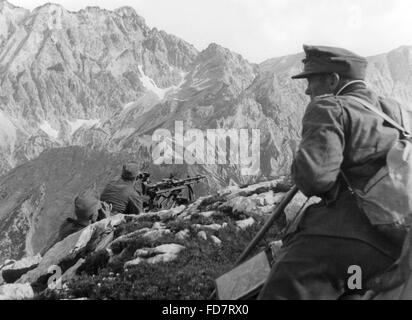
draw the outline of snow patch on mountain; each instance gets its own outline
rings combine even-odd
[[[48,121],[44,121],[40,126],[40,129],[45,132],[48,136],[54,138],[52,139],[57,139],[59,134],[59,131],[54,129],[53,128]]]
[[[16,128],[14,125],[7,116],[4,115],[4,113],[0,112],[0,146],[4,148],[10,145],[14,145],[16,140]]]
[[[138,68],[141,75],[140,80],[143,84],[144,87],[148,90],[153,92],[162,100],[163,100],[166,94],[170,89],[170,88],[163,89],[158,87],[155,83],[154,80],[149,77],[145,74],[141,65],[139,65]]]

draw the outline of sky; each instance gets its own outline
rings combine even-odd
[[[204,50],[212,41],[240,54],[251,62],[258,63],[270,58],[301,52],[303,44],[337,46],[346,48],[362,55],[369,56],[390,51],[404,45],[412,45],[412,0],[259,0],[53,0],[7,0],[11,3],[31,10],[47,2],[56,3],[71,11],[77,11],[88,6],[97,6],[110,10],[123,6],[133,7],[139,15],[143,17],[150,28],[155,27],[177,36],[192,44],[199,50]]]

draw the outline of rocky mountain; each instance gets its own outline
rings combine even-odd
[[[56,147],[71,145],[74,133],[81,127],[100,127],[104,133],[105,122],[132,102],[142,99],[154,104],[171,88],[177,87],[198,53],[194,47],[180,39],[161,31],[147,27],[144,20],[133,9],[126,7],[120,8],[112,12],[95,7],[89,7],[78,12],[69,12],[59,5],[47,4],[32,11],[17,8],[5,1],[1,1],[0,14],[2,24],[0,38],[0,87],[2,160],[0,166],[2,172],[37,156],[44,150]],[[155,90],[151,97],[145,96],[147,86]]]
[[[0,172],[4,175],[0,180],[0,262],[7,258],[19,259],[39,253],[53,236],[57,227],[66,217],[71,215],[73,199],[78,192],[93,184],[100,190],[107,181],[119,174],[121,162],[132,159],[149,166],[155,177],[165,177],[171,169],[181,175],[207,174],[209,190],[217,190],[224,186],[256,183],[289,173],[293,153],[300,139],[301,120],[308,98],[304,95],[305,81],[294,81],[289,78],[301,70],[302,54],[271,59],[260,64],[252,64],[241,56],[217,44],[211,44],[201,52],[185,41],[167,33],[147,26],[144,20],[131,8],[125,7],[110,11],[91,6],[77,12],[71,12],[58,5],[48,4],[30,11],[0,0]],[[152,139],[157,129],[167,129],[174,133],[178,121],[183,123],[184,132],[193,127],[204,132],[209,129],[260,129],[259,160],[260,170],[253,176],[243,175],[239,164],[153,165],[152,153],[154,146]],[[387,53],[369,58],[368,83],[382,95],[396,98],[412,109],[412,47],[402,47]]]
[[[61,294],[69,298],[93,298],[92,293],[76,289],[76,284],[85,281],[93,281],[93,286],[87,285],[100,299],[107,294],[106,298],[120,298],[129,291],[125,299],[139,298],[154,299],[162,297],[168,299],[182,299],[186,293],[197,299],[206,299],[213,289],[213,281],[230,267],[233,262],[233,258],[243,250],[245,245],[266,220],[267,216],[281,200],[290,186],[282,179],[244,187],[229,187],[211,196],[202,197],[192,204],[158,212],[150,212],[135,216],[116,215],[93,224],[57,243],[41,256],[37,255],[17,261],[7,260],[0,268],[0,299],[32,298],[41,293],[48,287],[51,266],[59,267],[62,273]],[[287,220],[291,221],[306,199],[300,194],[286,210]],[[274,237],[287,221],[279,219],[268,233],[268,237]],[[128,288],[131,275],[136,272],[145,274],[145,280],[141,276],[135,284],[139,287]],[[169,266],[169,272],[162,272],[156,268],[165,263]],[[274,256],[280,244],[275,241],[271,246]],[[80,280],[80,274],[84,272],[89,276]],[[142,282],[149,280],[147,288]],[[107,275],[100,270],[107,268]],[[158,272],[156,277],[149,276]],[[183,288],[177,289],[177,284]]]
[[[0,181],[0,261],[11,258],[16,259],[27,256],[34,256],[46,248],[56,238],[59,227],[66,218],[74,216],[74,197],[83,190],[93,189],[100,193],[109,181],[119,178],[121,167],[129,158],[124,154],[112,153],[103,150],[89,149],[76,146],[49,150],[44,152],[37,158],[22,165],[3,176]],[[150,165],[142,169],[154,172],[152,177],[156,182],[170,173],[170,168],[158,168],[152,171]],[[196,193],[205,194],[208,190],[208,184],[205,182],[194,186]],[[176,169],[176,177],[186,177],[186,175],[179,176]]]

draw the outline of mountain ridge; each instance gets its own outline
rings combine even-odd
[[[0,33],[0,69],[3,73],[0,85],[0,174],[0,188],[13,190],[14,197],[10,197],[10,192],[0,193],[0,225],[8,226],[0,230],[0,247],[6,253],[16,253],[17,258],[38,253],[52,237],[59,222],[71,215],[72,202],[79,189],[88,187],[83,182],[96,180],[99,187],[117,172],[123,161],[133,160],[143,164],[151,164],[150,170],[157,179],[166,178],[168,171],[175,171],[183,176],[201,174],[208,175],[209,191],[232,185],[252,184],[289,174],[290,166],[301,135],[301,119],[309,99],[305,94],[305,81],[295,81],[290,78],[302,70],[302,53],[265,60],[259,64],[251,63],[240,55],[215,43],[200,51],[182,39],[146,25],[144,18],[139,16],[132,7],[121,8],[111,11],[95,7],[74,12],[48,4],[34,13],[18,9],[17,20],[11,19],[12,28],[7,27],[7,38]],[[156,129],[169,129],[173,134],[176,121],[183,122],[184,129],[258,129],[260,133],[260,172],[254,176],[242,176],[239,164],[154,166],[151,156],[153,148],[152,136]],[[412,47],[403,46],[385,54],[369,57],[370,64],[367,81],[379,94],[396,98],[412,108]],[[58,172],[66,167],[65,177],[75,177],[69,192]],[[28,189],[23,176],[32,174],[29,168],[36,168],[40,173],[37,178],[29,177],[32,187]],[[77,170],[82,171],[82,162],[88,163],[88,171],[79,176]],[[95,168],[89,163],[100,158],[102,164]],[[81,156],[70,156],[64,161],[67,150]],[[55,20],[61,9],[62,21]]]

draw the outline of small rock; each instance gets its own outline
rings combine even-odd
[[[255,221],[253,218],[249,218],[244,220],[238,221],[237,220],[236,224],[240,229],[244,230],[254,225]]]
[[[154,257],[147,259],[147,263],[153,264],[170,262],[176,259],[177,257],[177,255],[169,254],[161,254]]]
[[[197,237],[206,241],[207,239],[207,235],[205,231],[201,231],[199,232],[198,232],[197,236],[199,236]]]
[[[148,263],[153,264],[163,262],[168,262],[172,261],[176,259],[178,255],[185,247],[175,244],[166,244],[153,248],[146,248],[140,249],[135,252],[135,259],[130,261],[126,262],[124,266],[125,269],[131,266],[135,266],[145,261]],[[150,258],[144,259],[145,256]]]
[[[153,249],[145,248],[143,249],[137,249],[134,254],[134,258],[143,258],[151,255],[153,251]]]
[[[147,259],[147,262],[153,264],[163,262],[161,263],[169,262],[175,260],[180,252],[186,248],[182,246],[177,244],[165,244],[154,248],[154,252],[158,254],[154,257]]]
[[[160,222],[155,222],[152,227],[152,229],[165,229],[166,227],[166,225],[164,223]]]
[[[129,261],[124,264],[124,268],[127,273],[129,267],[136,266],[145,261],[145,259],[140,258],[136,258],[136,259]]]
[[[171,231],[167,229],[160,229],[156,230],[153,230],[149,231],[143,235],[143,237],[150,240],[154,242],[155,241],[167,235],[171,234]]]
[[[222,241],[218,238],[215,236],[213,235],[210,237],[214,244],[218,245],[219,246],[223,245],[222,244]]]
[[[0,287],[0,300],[16,300],[33,299],[34,297],[34,292],[30,284],[26,283],[24,284],[8,284],[1,286]]]
[[[187,229],[181,231],[175,234],[176,238],[180,240],[184,240],[188,238],[190,234],[190,231]]]
[[[205,225],[196,224],[192,226],[197,229],[199,229],[213,231],[220,231],[218,230],[222,229],[222,225],[217,224]]]
[[[184,205],[182,205],[178,207],[172,209],[173,215],[176,216],[182,213],[183,213],[183,212],[186,208],[186,206]]]
[[[273,213],[273,212],[276,207],[276,205],[269,205],[265,206],[261,208],[260,209],[259,213],[261,214],[259,215],[263,215],[265,216],[269,214]]]
[[[182,205],[181,206],[174,208],[157,212],[157,216],[163,221],[173,218],[177,217],[180,214],[186,209],[186,206]]]
[[[198,215],[206,218],[210,218],[211,217],[215,214],[216,214],[216,211],[209,211],[205,212],[201,212],[197,213]]]
[[[110,244],[114,239],[114,232],[111,232],[103,237],[103,238],[96,247],[95,251],[105,250]]]
[[[280,241],[275,241],[270,243],[269,246],[270,246],[273,259],[276,261],[276,260],[279,256],[280,253],[283,245],[283,243],[280,239]]]
[[[264,200],[264,204],[265,206],[269,206],[275,204],[275,200],[276,201],[274,192],[272,190],[268,192],[264,194],[263,193]]]
[[[113,216],[112,216],[101,221],[106,221],[105,229],[106,228],[110,227],[108,226],[115,227],[127,222],[127,220],[135,218],[132,216],[131,215],[126,217],[126,216],[122,214],[118,214]]]
[[[161,245],[155,248],[154,247],[154,251],[157,253],[164,254],[177,254],[181,252],[181,251],[185,249],[185,247],[177,244],[163,244],[165,245]]]
[[[5,266],[0,270],[16,270],[28,268],[37,264],[39,264],[42,258],[40,254],[37,254],[36,256],[24,258],[18,261],[10,260],[9,263],[5,263]]]
[[[15,260],[8,259],[2,264],[0,264],[0,271],[4,269],[7,266],[14,264],[17,261]]]

